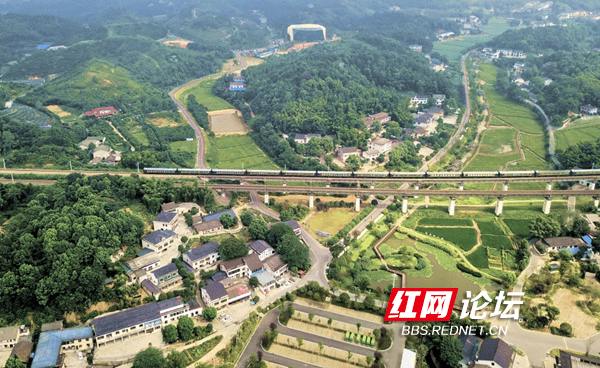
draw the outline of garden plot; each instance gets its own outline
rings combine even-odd
[[[315,315],[311,321],[308,314],[303,312],[296,312],[294,316],[288,322],[287,327],[298,329],[318,336],[322,336],[337,340],[344,341],[346,331],[360,334],[364,334],[371,337],[374,337],[373,330],[362,327],[359,329],[356,324],[351,324],[332,319],[332,323],[330,327],[328,324],[328,319],[321,316]]]
[[[533,219],[502,219],[505,223],[515,235],[524,238],[530,238],[530,225]]]
[[[432,235],[453,243],[465,251],[471,250],[477,243],[477,233],[475,229],[470,227],[448,227],[444,228],[440,227],[430,227],[418,226],[415,230],[422,233]]]
[[[241,121],[240,117],[241,113],[237,110],[222,110],[220,111],[209,112],[209,119],[211,130],[216,134],[225,134],[246,133],[248,130],[246,125]]]

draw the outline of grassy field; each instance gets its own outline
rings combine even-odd
[[[481,246],[480,246],[472,253],[466,256],[467,260],[472,263],[475,267],[477,267],[481,269],[485,269],[489,268],[488,258],[485,247]]]
[[[507,19],[502,18],[494,17],[489,20],[487,24],[481,27],[484,32],[494,37],[498,36],[507,30],[513,28],[509,26]]]
[[[493,221],[489,221],[475,220],[482,234],[497,235],[503,236],[504,234],[499,226]]]
[[[480,69],[478,76],[484,83],[482,87],[484,91],[484,96],[489,105],[489,110],[492,116],[489,122],[489,127],[511,127],[515,129],[489,129],[483,135],[477,155],[470,161],[464,170],[471,171],[497,170],[501,168],[505,170],[526,170],[545,169],[549,166],[545,159],[546,152],[544,131],[536,115],[528,106],[511,101],[496,92],[494,86],[498,68],[488,63],[480,63]],[[523,149],[525,159],[522,158],[519,152],[519,148]]]
[[[530,236],[529,226],[533,219],[503,219],[504,222],[510,229],[515,235],[525,238],[529,238]]]
[[[477,231],[473,228],[461,227],[451,228],[429,227],[418,226],[415,230],[419,232],[433,235],[453,243],[465,251],[472,249],[477,243]]]
[[[212,88],[216,80],[215,78],[210,78],[195,83],[178,91],[175,96],[179,101],[185,104],[189,95],[194,95],[199,103],[203,105],[210,111],[229,109],[234,108],[228,102],[216,96],[212,92]]]
[[[492,129],[484,132],[482,140],[481,139],[479,154],[504,154],[515,151],[517,132],[513,129]]]
[[[476,44],[490,41],[492,38],[488,36],[480,35],[475,35],[473,36],[462,36],[452,40],[448,41],[438,42],[434,42],[433,52],[439,52],[443,56],[447,58],[451,61],[460,61],[461,57],[467,49]]]
[[[556,142],[556,150],[566,150],[568,147],[576,145],[579,143],[590,141],[597,141],[600,137],[600,123],[594,123],[586,125],[581,125],[558,130],[554,131],[554,134]]]
[[[271,159],[257,147],[249,136],[245,135],[229,135],[216,138],[210,138],[205,140],[208,141],[207,148],[207,163],[211,168],[228,169],[253,169],[257,170],[264,169],[278,169]]]
[[[191,156],[186,161],[187,167],[196,167],[197,144],[197,140],[191,141],[179,141],[170,143],[171,150],[176,153],[181,152],[188,152]]]
[[[492,248],[508,250],[514,250],[513,246],[508,237],[504,236],[501,236],[484,234],[482,236],[482,242],[483,246]]]
[[[309,231],[316,236],[316,231],[318,230],[326,232],[333,236],[340,230],[354,219],[359,214],[351,208],[335,208],[325,212],[318,212],[311,216],[308,222]],[[318,239],[321,240],[326,239],[319,236]]]
[[[418,224],[422,226],[465,226],[469,227],[473,225],[472,221],[469,219],[442,218],[423,218],[419,220]]]
[[[478,154],[469,164],[468,166],[464,168],[464,171],[493,171],[505,166],[509,162],[521,159],[520,153],[516,152],[503,155],[487,156]]]

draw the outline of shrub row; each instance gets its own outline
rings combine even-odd
[[[452,246],[445,243],[441,240],[435,239],[436,238],[427,237],[411,229],[406,228],[402,227],[402,228],[398,227],[398,232],[407,234],[412,238],[418,240],[423,243],[430,245],[443,251],[454,257],[458,256],[457,250]]]
[[[482,277],[482,274],[479,272],[470,268],[459,262],[456,265],[459,270],[463,272],[468,273],[476,277]]]

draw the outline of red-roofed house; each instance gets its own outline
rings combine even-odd
[[[85,112],[86,117],[87,116],[94,116],[100,118],[105,118],[119,113],[118,112],[113,106],[109,106],[107,107],[96,108]]]

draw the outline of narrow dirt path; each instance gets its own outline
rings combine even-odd
[[[110,120],[107,120],[108,123],[112,128],[115,132],[116,133],[125,141],[129,143],[125,137],[121,134],[119,130],[117,130],[115,126],[114,126]],[[130,144],[131,148],[131,151],[135,151],[135,147],[134,146]]]
[[[475,230],[476,230],[477,234],[477,243],[472,249],[467,252],[463,253],[466,255],[464,256],[467,256],[474,252],[478,248],[481,246],[482,246],[482,234],[480,229],[475,221],[473,221]]]

